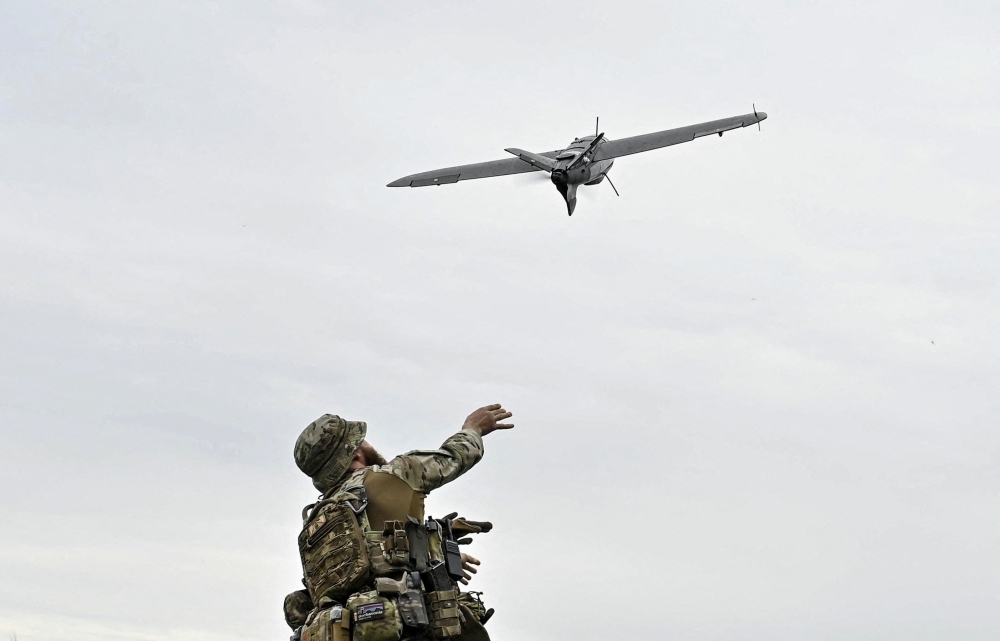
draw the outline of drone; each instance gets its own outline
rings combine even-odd
[[[715,134],[721,137],[727,131],[757,124],[768,117],[766,113],[757,111],[753,104],[753,113],[611,141],[599,132],[599,117],[595,129],[595,134],[577,138],[567,147],[560,150],[535,153],[517,148],[505,149],[513,158],[456,166],[409,175],[389,183],[387,187],[419,187],[450,184],[467,180],[539,171],[550,173],[550,179],[564,199],[571,217],[575,209],[577,189],[582,185],[596,185],[607,179],[615,193],[619,195],[608,174],[616,158],[691,141],[698,138]]]

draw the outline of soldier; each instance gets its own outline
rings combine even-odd
[[[513,416],[498,404],[481,407],[467,417],[461,430],[447,439],[439,450],[416,450],[387,461],[365,440],[367,425],[327,414],[310,424],[297,439],[294,452],[297,465],[322,494],[318,502],[305,507],[299,545],[306,589],[288,595],[285,600],[285,619],[301,641],[347,641],[353,633],[353,641],[398,641],[402,638],[430,637],[437,639],[462,636],[454,641],[489,641],[483,623],[492,615],[475,593],[460,593],[456,581],[467,585],[480,561],[459,551],[457,545],[471,541],[463,535],[490,531],[492,524],[458,519],[454,513],[442,519],[424,519],[424,499],[429,492],[461,476],[483,458],[483,437],[493,431],[513,428],[513,424],[499,422]]]

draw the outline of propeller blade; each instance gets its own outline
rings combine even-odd
[[[571,217],[576,205],[576,198],[577,184],[569,184],[567,174],[565,170],[556,169],[551,174],[551,180],[566,202],[568,210],[568,213]]]
[[[755,117],[759,118],[758,119],[757,122],[759,130],[760,131],[761,131],[760,120],[755,108],[755,103],[752,103],[752,105]]]
[[[573,184],[568,187],[567,193],[563,194],[566,201],[569,216],[572,216],[577,203],[576,193],[577,189],[577,184]]]

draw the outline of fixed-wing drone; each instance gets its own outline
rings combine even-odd
[[[514,158],[451,167],[409,175],[389,183],[389,187],[419,187],[454,183],[458,181],[545,170],[566,202],[569,215],[573,214],[576,204],[576,192],[579,185],[597,185],[607,178],[613,189],[619,194],[607,174],[616,158],[690,141],[700,137],[717,134],[721,137],[725,131],[752,125],[768,118],[765,112],[756,112],[755,106],[753,113],[642,135],[609,141],[596,127],[595,134],[575,139],[566,149],[544,152],[539,154],[516,148],[506,149]]]

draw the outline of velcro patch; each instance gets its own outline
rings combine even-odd
[[[385,618],[385,607],[383,603],[373,603],[358,606],[355,617],[357,623]]]

